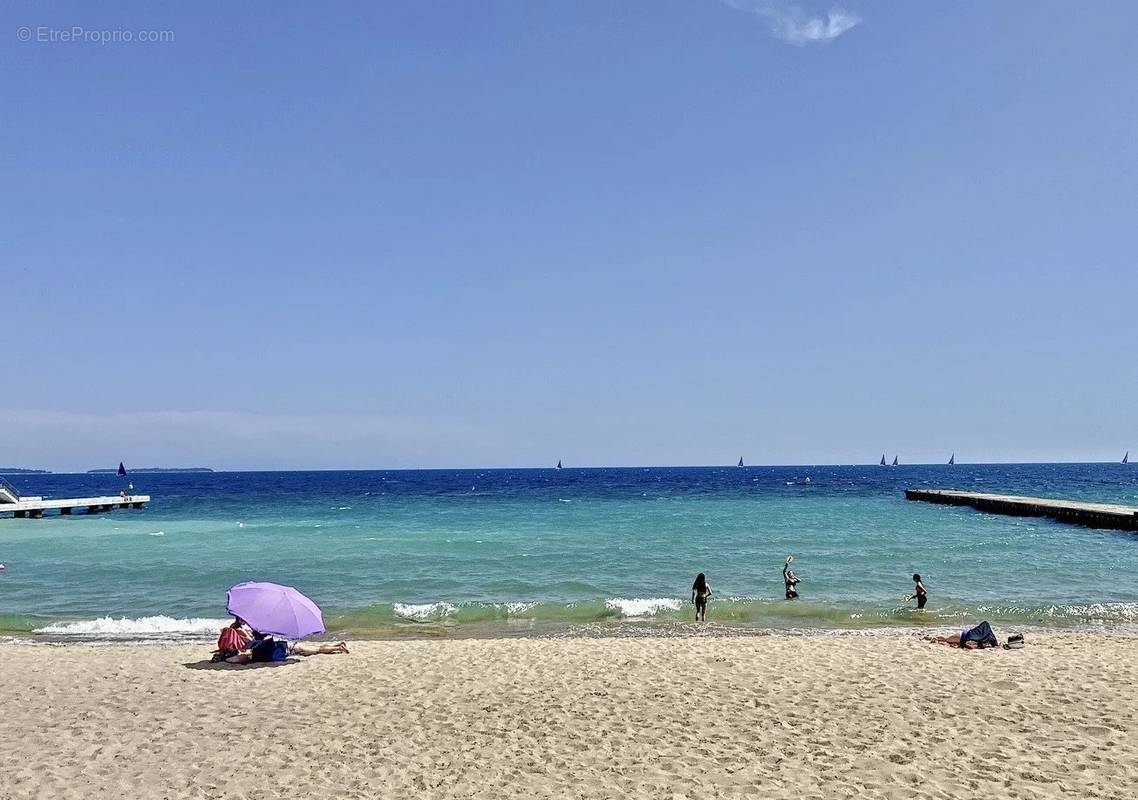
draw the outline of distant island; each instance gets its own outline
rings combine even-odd
[[[142,473],[211,473],[215,471],[210,468],[199,467],[189,468],[165,468],[151,467],[149,468],[133,468],[128,470],[129,474]],[[96,469],[88,470],[86,474],[117,474],[117,468],[109,469]]]
[[[32,469],[9,467],[0,467],[0,474],[50,474],[49,470]]]

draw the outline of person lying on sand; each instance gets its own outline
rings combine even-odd
[[[928,642],[968,649],[980,649],[1001,647],[1000,643],[990,625],[987,621],[983,621],[974,627],[952,635],[927,637]],[[1014,634],[1008,638],[1008,642],[1002,645],[1003,649],[1017,649],[1023,646],[1023,636],[1019,634]]]
[[[302,656],[309,656],[321,654],[349,654],[347,643],[342,641],[335,644],[320,644],[299,642],[291,644],[288,651],[289,655]]]
[[[272,649],[256,646],[225,659],[226,663],[243,664],[284,660],[287,656],[299,656],[304,657],[322,654],[348,654],[349,650],[345,641],[334,644],[289,643],[276,640],[275,644],[284,645],[283,652],[280,648]]]
[[[940,644],[968,649],[983,649],[984,645],[977,642],[972,642],[963,638],[966,632],[962,633],[956,633],[945,636],[934,636],[926,637],[926,640],[931,643]]]
[[[278,640],[270,635],[264,635],[254,631],[252,639],[247,648],[223,659],[228,663],[243,664],[262,662],[281,661],[292,655],[305,657],[321,654],[347,654],[349,650],[345,641],[332,644],[322,644],[297,642],[291,644],[284,640]]]

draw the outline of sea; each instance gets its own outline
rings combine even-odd
[[[211,639],[225,622],[226,588],[245,580],[263,580],[295,586],[321,605],[330,638],[721,634],[776,632],[869,635],[883,631],[956,629],[987,619],[1000,631],[1088,628],[1138,631],[1138,535],[906,501],[906,487],[952,488],[1138,505],[1138,467],[1120,464],[961,464],[949,465],[700,467],[251,472],[7,475],[21,493],[61,498],[117,494],[129,480],[152,499],[143,509],[0,521],[0,642],[158,642]],[[706,624],[695,624],[690,587],[701,571],[713,588]],[[785,600],[781,570],[789,554],[801,579],[799,600]],[[921,574],[930,597],[924,612],[902,598],[913,590],[912,573]]]

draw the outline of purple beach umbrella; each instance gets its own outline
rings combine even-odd
[[[242,619],[256,631],[294,640],[321,633],[325,630],[321,612],[314,602],[292,587],[265,582],[244,582],[230,588],[227,593],[227,612]]]

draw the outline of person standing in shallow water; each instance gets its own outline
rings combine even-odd
[[[801,579],[790,569],[790,565],[794,560],[793,555],[788,555],[783,568],[783,572],[785,592],[786,599],[796,599],[800,596],[796,588]]]
[[[697,575],[692,587],[692,601],[695,606],[695,618],[697,622],[702,621],[706,621],[706,616],[707,600],[713,592],[706,579],[705,574],[701,572]]]
[[[915,598],[917,601],[917,610],[923,610],[927,602],[927,591],[923,584],[920,574],[913,574],[912,579],[915,584],[915,590],[913,594],[909,595],[905,595],[904,600],[907,601]]]

